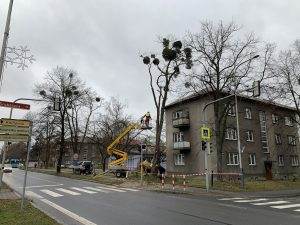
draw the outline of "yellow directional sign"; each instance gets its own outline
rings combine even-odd
[[[8,126],[0,126],[0,134],[14,134],[29,135],[29,128],[25,127]]]
[[[25,127],[29,127],[30,125],[30,121],[26,120],[9,119],[4,118],[0,119],[0,125],[5,126],[10,126]]]
[[[4,141],[17,142],[27,142],[28,140],[28,135],[16,135],[4,134],[0,134],[0,141]]]
[[[208,127],[202,126],[200,132],[201,130],[201,140],[204,141],[210,141],[211,137],[211,129]]]

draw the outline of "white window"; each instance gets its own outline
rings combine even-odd
[[[248,130],[247,132],[246,130],[247,141],[249,142],[253,142],[254,140],[253,135],[253,131]]]
[[[179,111],[173,112],[173,119],[177,119],[182,117],[183,111],[181,110],[177,110]]]
[[[235,116],[236,114],[235,109],[235,105],[234,104],[230,104],[228,107],[228,115],[231,116]]]
[[[283,155],[279,155],[278,158],[278,166],[284,166],[284,156]]]
[[[245,108],[245,118],[248,119],[252,119],[251,110],[250,108]]]
[[[184,141],[184,137],[183,132],[176,132],[174,133],[173,134],[173,142],[175,143],[176,142],[180,142]]]
[[[272,114],[272,120],[273,124],[278,124],[279,122],[279,116],[274,114]]]
[[[237,140],[237,132],[235,128],[227,128],[226,131],[225,135],[225,139],[230,140]]]
[[[291,117],[285,117],[285,125],[289,126],[293,126],[293,121]]]
[[[281,134],[275,134],[275,143],[278,144],[282,144]]]
[[[228,153],[228,164],[226,165],[239,165],[239,160],[238,153]]]
[[[256,165],[256,156],[253,152],[253,154],[249,154],[249,165],[253,165],[252,166]]]
[[[292,157],[291,155],[292,166],[299,166],[299,159],[298,155],[293,155]]]
[[[184,158],[184,154],[175,154],[174,157],[174,164],[177,165],[185,165]]]
[[[296,144],[296,137],[291,135],[288,135],[288,144],[291,145],[295,146]]]

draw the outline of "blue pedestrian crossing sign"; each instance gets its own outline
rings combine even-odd
[[[210,141],[211,139],[211,129],[209,127],[203,126],[202,126],[200,130],[200,137],[202,141]]]

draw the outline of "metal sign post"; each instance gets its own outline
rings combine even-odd
[[[24,205],[25,193],[27,180],[27,176],[29,160],[30,155],[31,143],[32,127],[32,122],[30,126],[29,138],[27,144],[27,155],[25,167],[25,171],[24,180],[22,196],[21,206],[21,210],[23,210]]]

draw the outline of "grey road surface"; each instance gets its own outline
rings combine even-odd
[[[284,199],[280,198],[239,198],[204,196],[196,197],[162,193],[151,192],[137,189],[123,189],[112,186],[103,185],[91,182],[75,180],[71,179],[38,173],[28,172],[28,187],[26,191],[27,197],[32,199],[35,205],[52,217],[65,224],[104,225],[225,225],[300,225],[300,198],[288,198]],[[15,168],[12,174],[4,174],[4,181],[21,194],[24,176],[24,172]]]

